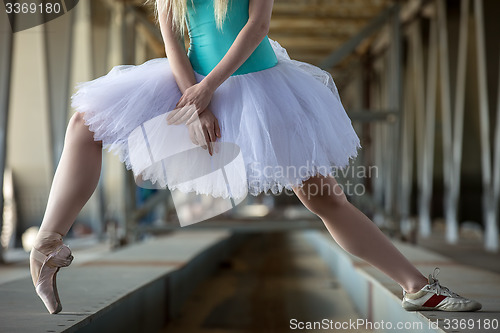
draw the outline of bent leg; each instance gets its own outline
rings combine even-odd
[[[94,141],[93,134],[84,123],[82,114],[77,112],[71,118],[66,132],[64,148],[56,171],[53,180],[44,217],[39,231],[54,232],[64,236],[66,235],[80,211],[91,196],[97,185],[100,175],[102,159],[102,143]]]
[[[348,201],[341,188],[333,177],[324,177],[320,175],[311,178],[304,182],[302,187],[294,189],[295,194],[308,209],[321,218],[334,240],[346,251],[364,260],[389,276],[408,292],[416,292],[428,283],[426,278],[409,262],[371,220]]]

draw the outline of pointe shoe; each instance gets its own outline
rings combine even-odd
[[[59,297],[56,284],[56,277],[57,273],[61,267],[66,267],[70,265],[73,259],[70,248],[67,245],[63,244],[57,247],[54,251],[46,255],[33,247],[30,256],[35,260],[42,264],[35,287],[36,292],[44,303],[48,311],[52,314],[58,313],[62,310],[62,306]]]

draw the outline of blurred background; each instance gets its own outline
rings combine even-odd
[[[343,103],[361,139],[362,151],[347,174],[338,174],[339,183],[350,189],[348,199],[367,215],[413,259],[427,268],[442,261],[457,271],[449,276],[485,273],[491,304],[498,299],[500,265],[498,209],[500,188],[500,0],[274,0],[269,37],[279,42],[293,59],[310,63],[330,72],[335,80]],[[343,280],[358,277],[358,269],[352,268],[352,275],[342,275],[344,258],[356,266],[356,260],[336,247],[319,218],[306,210],[292,194],[249,196],[237,207],[212,219],[181,229],[169,190],[151,190],[139,188],[116,156],[104,152],[102,176],[98,187],[67,236],[68,243],[81,252],[82,265],[127,247],[133,249],[148,240],[172,239],[169,250],[176,251],[191,239],[212,239],[218,245],[221,231],[230,245],[212,268],[199,268],[206,274],[204,294],[193,288],[198,304],[187,292],[178,309],[195,309],[200,321],[189,329],[216,328],[225,330],[276,331],[288,327],[288,319],[298,314],[335,316],[324,310],[332,300],[313,301],[307,291],[299,296],[287,289],[293,303],[301,303],[303,308],[274,304],[285,297],[279,291],[284,282],[277,282],[275,287],[265,284],[273,275],[289,276],[289,269],[307,270],[320,281],[331,281],[327,288],[343,291],[352,304],[331,308],[347,309],[340,317],[387,318],[365,304],[372,302],[362,297]],[[60,6],[60,14],[48,17],[7,15],[7,4],[0,14],[0,169],[3,173],[0,228],[0,283],[15,283],[28,277],[27,260],[32,241],[43,216],[53,174],[62,150],[67,123],[71,115],[70,98],[76,84],[103,76],[118,64],[138,65],[152,58],[165,57],[163,41],[151,7],[140,0],[83,0],[79,1],[40,1]],[[239,284],[245,275],[248,282],[276,297],[250,297],[247,289],[234,289],[232,303],[221,294],[208,296],[205,290],[226,290],[227,284]],[[185,323],[173,312],[166,321],[172,330],[188,331]],[[267,308],[272,314],[278,307],[286,321],[278,325],[275,319],[259,313]],[[309,274],[292,273],[294,290],[308,279]],[[202,248],[201,253],[212,256],[212,250]],[[230,312],[232,320],[219,318]],[[176,236],[187,240],[176,243]],[[477,295],[487,296],[478,289]],[[366,268],[377,278],[383,278]]]

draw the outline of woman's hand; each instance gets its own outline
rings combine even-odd
[[[269,32],[269,29],[273,5],[273,0],[249,0],[249,17],[247,22],[240,31],[234,40],[232,44],[224,56],[214,68],[207,75],[203,80],[208,85],[214,87],[218,87],[230,77],[251,55]]]
[[[207,108],[212,98],[214,92],[215,91],[202,81],[199,83],[195,84],[188,88],[187,88],[177,104],[175,109],[171,111],[167,118],[167,123],[176,125],[184,123],[189,124],[196,120]]]
[[[188,126],[189,135],[191,140],[195,145],[200,145],[205,151],[208,147],[209,154],[213,156],[214,146],[213,142],[215,142],[217,138],[221,137],[220,127],[217,119],[213,113],[208,109],[204,109],[200,116],[196,121],[192,121]]]

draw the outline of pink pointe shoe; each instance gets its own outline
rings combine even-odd
[[[56,277],[57,273],[61,267],[66,267],[70,265],[73,259],[70,248],[67,245],[63,244],[59,246],[52,252],[46,255],[33,247],[30,255],[35,260],[42,264],[35,287],[36,292],[44,303],[48,311],[52,314],[57,314],[62,310],[62,306],[59,297],[56,284]]]

